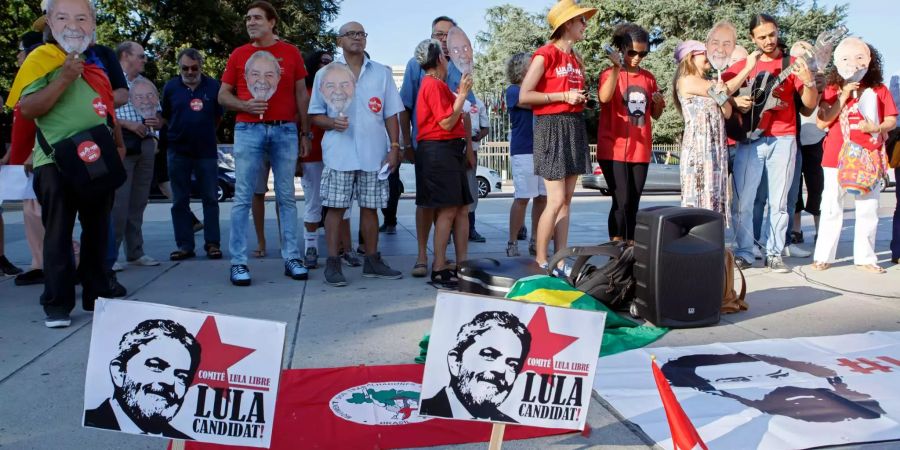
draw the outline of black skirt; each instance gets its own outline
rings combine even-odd
[[[559,180],[569,176],[586,174],[590,172],[590,159],[587,135],[583,114],[579,113],[563,113],[561,114],[535,115],[534,134],[534,146],[533,157],[535,174],[547,180]]]
[[[464,138],[440,141],[420,141],[415,153],[416,171],[416,206],[431,208],[439,208],[461,206],[471,204],[473,200],[469,188],[466,170],[465,143]]]

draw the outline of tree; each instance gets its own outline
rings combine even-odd
[[[690,39],[704,40],[708,30],[719,20],[730,20],[738,29],[739,43],[749,49],[753,49],[747,28],[751,18],[756,13],[765,12],[775,16],[779,22],[782,39],[789,44],[801,39],[813,41],[819,33],[844,22],[848,6],[842,5],[828,9],[806,0],[582,0],[581,6],[598,8],[598,12],[589,23],[585,40],[576,45],[576,50],[582,55],[585,65],[589,93],[595,97],[599,73],[610,65],[602,48],[610,42],[614,27],[623,22],[633,22],[647,29],[651,37],[651,54],[641,63],[643,67],[654,74],[663,93],[671,105],[671,86],[675,68],[673,56],[675,46],[683,40]],[[500,75],[505,67],[505,58],[517,51],[532,51],[545,42],[550,32],[545,20],[546,14],[530,14],[517,7],[506,5],[488,9],[486,16],[488,30],[478,36],[479,51],[476,64],[476,93],[498,92],[505,83],[505,77]],[[668,107],[661,118],[654,122],[654,143],[676,143],[680,141],[684,121],[674,108]],[[585,113],[591,139],[595,137],[597,110],[589,110]]]

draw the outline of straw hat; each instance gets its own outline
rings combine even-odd
[[[552,7],[548,13],[547,19],[552,29],[551,34],[556,32],[558,28],[568,21],[576,17],[583,15],[588,20],[596,14],[597,8],[583,8],[578,6],[578,0],[560,0]]]

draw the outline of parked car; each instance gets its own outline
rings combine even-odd
[[[234,196],[235,186],[234,160],[231,152],[233,147],[230,145],[219,145],[218,152],[217,199],[221,203]],[[158,185],[154,180],[151,186],[150,199],[164,199],[165,195],[159,190]],[[200,198],[196,177],[192,172],[191,179],[191,198]]]
[[[478,185],[478,194],[479,198],[485,198],[491,191],[502,191],[502,183],[500,173],[492,169],[479,165],[476,171],[476,178]],[[414,164],[410,163],[402,163],[400,167],[400,171],[401,191],[405,193],[416,193],[416,185]]]
[[[654,150],[651,154],[651,159],[648,170],[644,191],[667,192],[681,192],[680,171],[680,160],[678,156],[664,151]],[[589,189],[597,189],[604,195],[608,196],[612,194],[606,183],[602,170],[598,164],[594,162],[592,174],[582,176],[582,187]]]

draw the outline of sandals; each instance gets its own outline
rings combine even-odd
[[[221,259],[223,255],[222,252],[218,246],[213,244],[207,244],[203,247],[209,259]]]
[[[414,277],[421,278],[427,276],[428,272],[427,262],[424,263],[416,262],[412,270],[411,275]]]
[[[869,264],[867,265],[856,265],[856,268],[859,270],[875,274],[882,274],[887,273],[885,269],[875,264]]]
[[[437,271],[433,270],[431,274],[431,278],[432,282],[440,284],[451,284],[459,282],[457,275],[453,270],[448,267]]]
[[[816,261],[810,266],[813,270],[822,271],[826,270],[831,267],[829,263],[828,263]]]
[[[171,252],[169,257],[171,261],[179,261],[188,259],[196,256],[195,252],[191,251],[185,251],[179,249]]]

